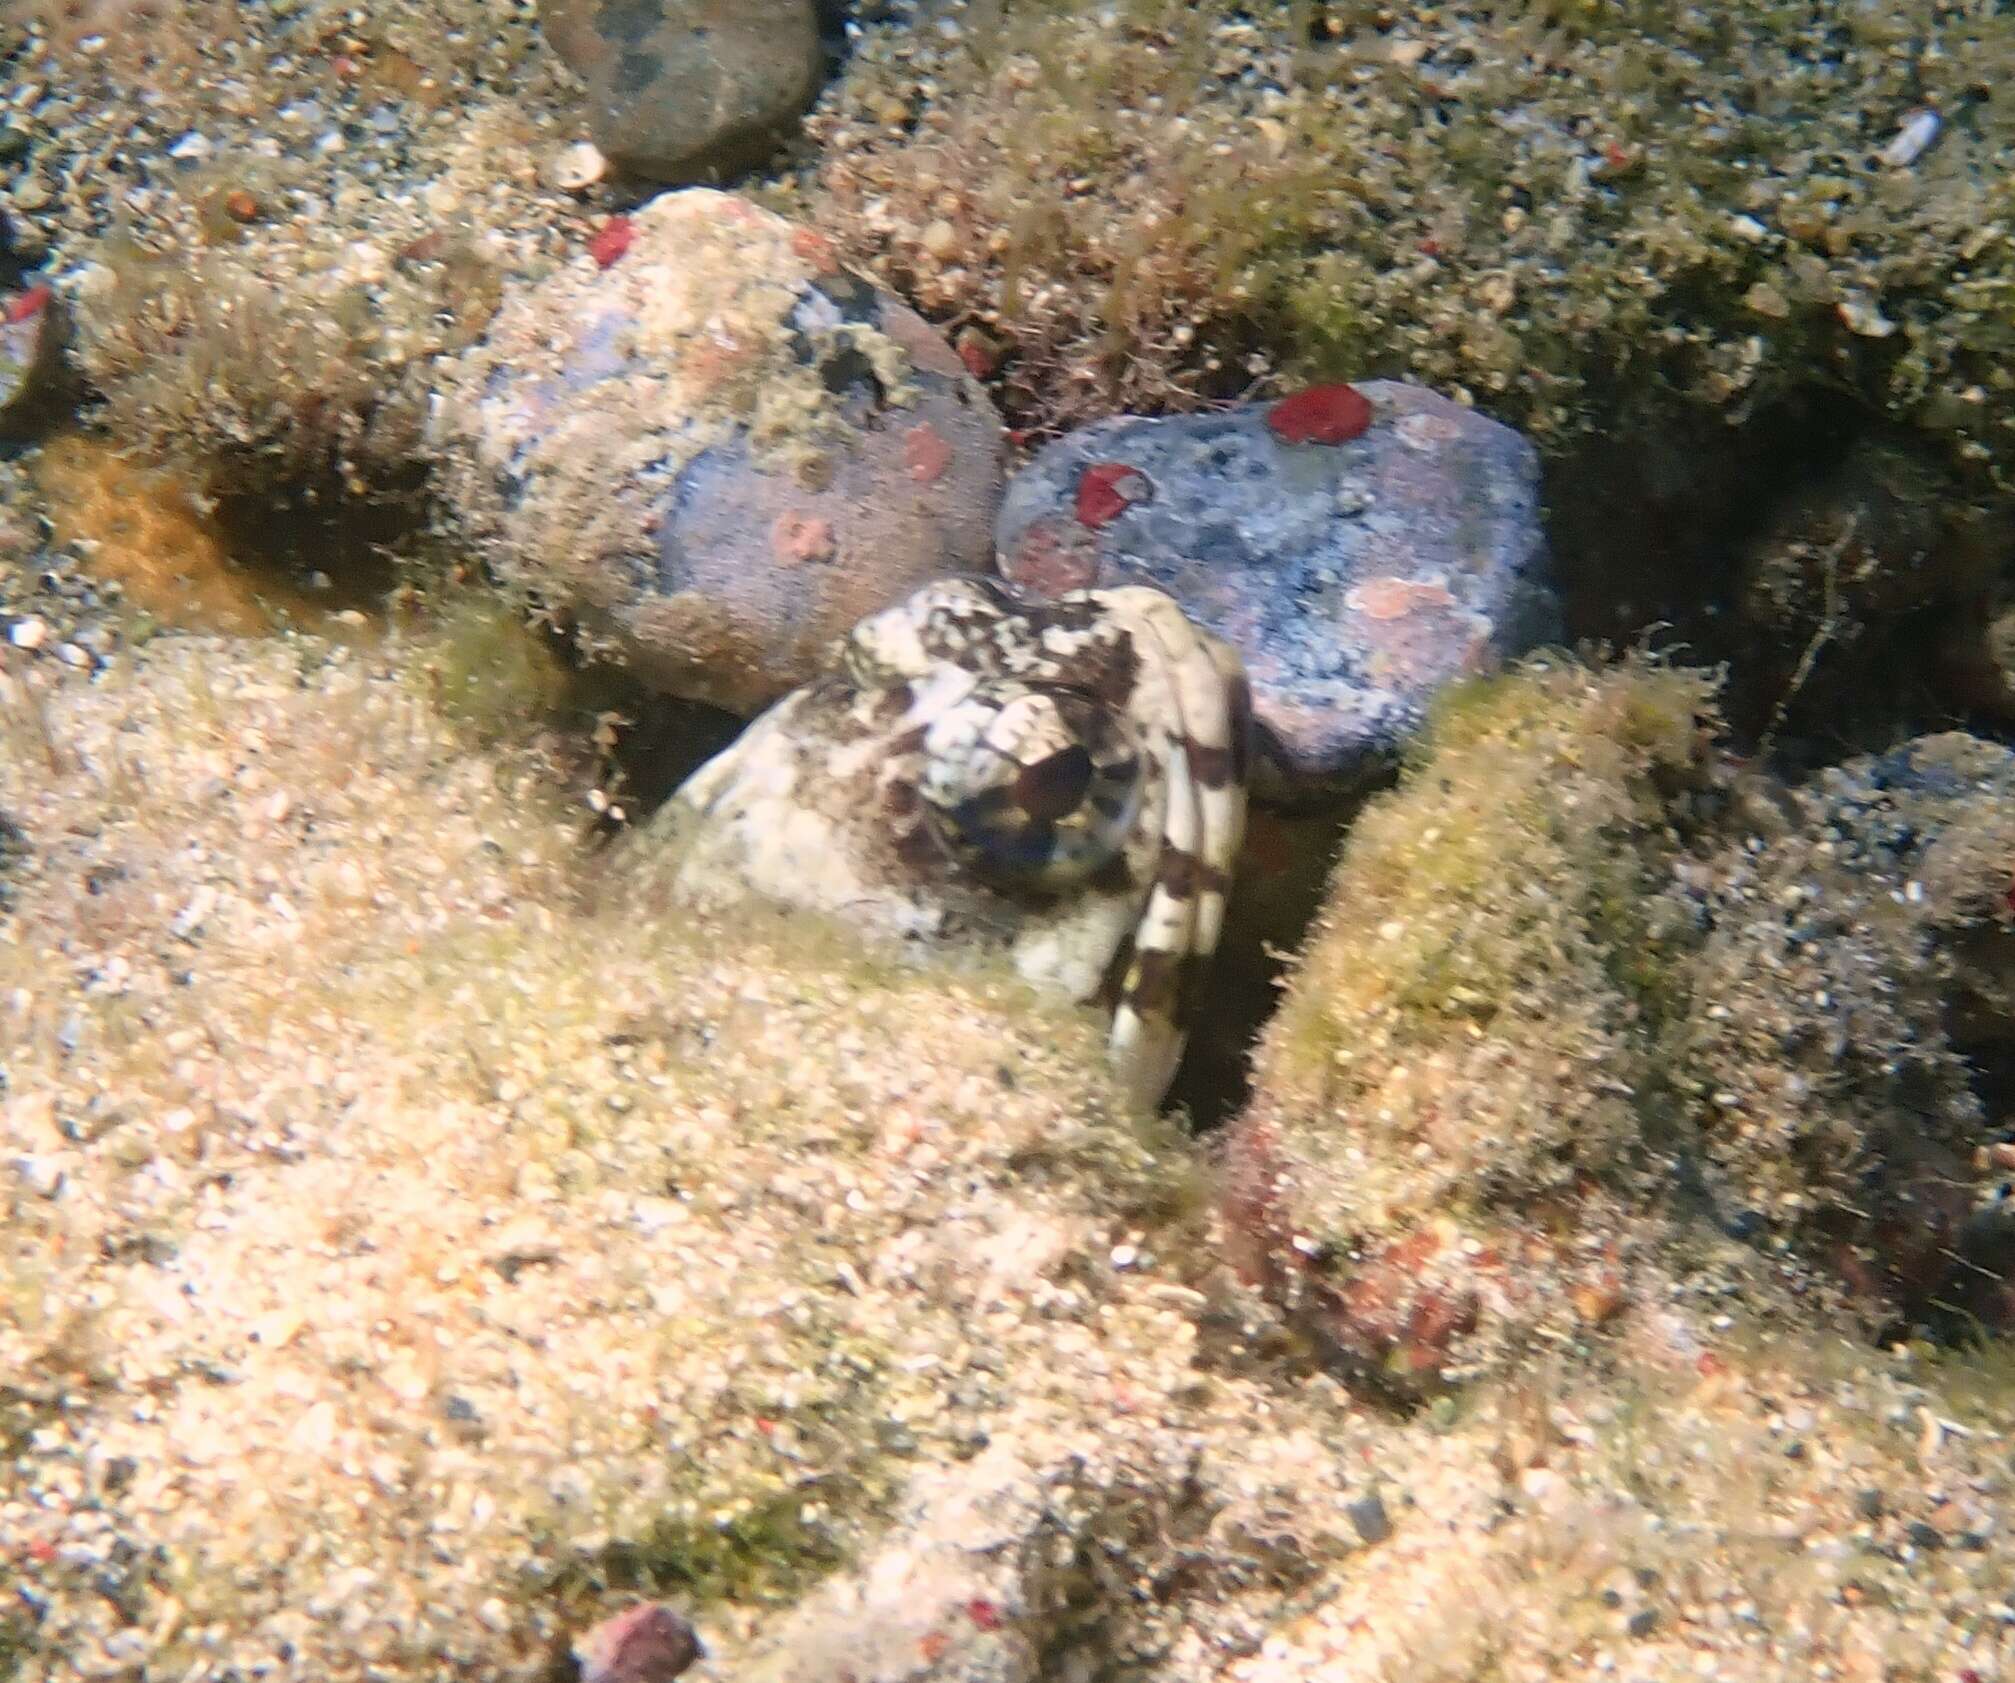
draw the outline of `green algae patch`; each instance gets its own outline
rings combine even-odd
[[[441,712],[470,732],[477,743],[494,743],[521,738],[526,729],[557,714],[577,689],[574,676],[550,639],[544,636],[509,593],[484,589],[455,591],[426,630],[414,664],[415,679],[429,687]]]
[[[1562,659],[1456,689],[1443,701],[1398,790],[1371,803],[1354,828],[1257,1060],[1254,1104],[1233,1129],[1229,1218],[1248,1267],[1303,1309],[1329,1353],[1378,1384],[1414,1392],[1538,1325],[1570,1329],[1607,1316],[1639,1240],[1633,1217],[1661,1171],[1645,1140],[1646,1111],[1658,1094],[1655,1029],[1684,999],[1689,928],[1659,893],[1681,851],[1679,795],[1698,780],[1711,726],[1711,683],[1702,675],[1633,658],[1604,673]]]
[[[1400,793],[1375,801],[1358,823],[1261,1058],[1261,1083],[1339,1115],[1375,1100],[1399,1059],[1428,1054],[1460,1060],[1479,1037],[1524,1043],[1534,1055],[1517,1079],[1525,1094],[1476,1137],[1490,1153],[1489,1186],[1536,1188],[1613,1161],[1628,1115],[1609,1103],[1560,1107],[1554,1068],[1613,1061],[1617,1078],[1635,1085],[1642,1069],[1634,996],[1618,976],[1653,968],[1664,932],[1650,914],[1659,863],[1677,848],[1662,784],[1691,775],[1703,749],[1708,687],[1697,674],[1637,663],[1601,678],[1569,663],[1464,687],[1442,703]],[[1435,1208],[1442,1196],[1411,1177],[1383,1193],[1353,1177],[1349,1198]],[[1477,1185],[1478,1160],[1436,1151],[1422,1174],[1443,1178],[1441,1192]],[[1395,1139],[1421,1125],[1411,1111],[1390,1116]],[[1374,1136],[1387,1112],[1380,1106],[1369,1120]]]
[[[1397,790],[1373,803],[1352,833],[1258,1061],[1255,1101],[1233,1131],[1226,1208],[1241,1259],[1356,1373],[1412,1395],[1506,1357],[1522,1338],[1575,1339],[1618,1316],[1661,1269],[1729,1280],[1780,1269],[1863,1332],[1963,1338],[2008,1327],[2007,1224],[1989,1106],[2010,1046],[2008,860],[2015,849],[2015,758],[2003,747],[1951,732],[1837,767],[1792,791],[1714,753],[1710,680],[1634,657],[1602,673],[1561,661],[1451,691]]]

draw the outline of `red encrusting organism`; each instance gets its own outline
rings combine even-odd
[[[610,217],[594,235],[589,246],[590,254],[600,268],[606,269],[622,258],[630,248],[634,238],[634,229],[630,217],[618,214]]]
[[[1074,512],[1079,524],[1093,528],[1101,527],[1122,514],[1133,502],[1141,500],[1140,493],[1146,489],[1146,480],[1139,470],[1123,463],[1098,463],[1086,467],[1080,477],[1075,498]]]
[[[1286,443],[1341,444],[1359,436],[1369,428],[1374,414],[1369,400],[1354,387],[1345,383],[1314,387],[1280,400],[1268,410],[1266,420],[1273,433]]]
[[[51,287],[45,283],[37,283],[22,292],[7,303],[4,320],[11,325],[23,322],[42,311],[49,303],[53,295]]]

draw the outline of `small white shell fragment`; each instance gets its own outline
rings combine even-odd
[[[565,192],[580,192],[602,180],[607,170],[607,160],[594,144],[585,140],[565,146],[549,161],[548,178],[552,185]]]
[[[1877,155],[1882,164],[1895,168],[1908,168],[1934,143],[1942,127],[1942,120],[1936,112],[1929,109],[1919,109],[1907,114],[1897,132]]]
[[[1877,305],[1865,295],[1856,294],[1843,299],[1836,307],[1837,316],[1849,330],[1859,336],[1878,339],[1888,337],[1896,331],[1896,323],[1883,315]]]

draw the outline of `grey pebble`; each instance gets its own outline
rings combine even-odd
[[[1354,1527],[1365,1544],[1372,1545],[1383,1543],[1392,1535],[1392,1526],[1389,1515],[1381,1497],[1375,1492],[1350,1504],[1347,1512]]]

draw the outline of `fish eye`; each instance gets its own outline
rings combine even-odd
[[[935,720],[925,738],[918,788],[928,823],[948,852],[964,866],[1003,886],[1058,888],[1082,881],[1121,853],[1140,805],[1140,755],[1126,721],[1079,694],[1014,686],[985,687]]]

